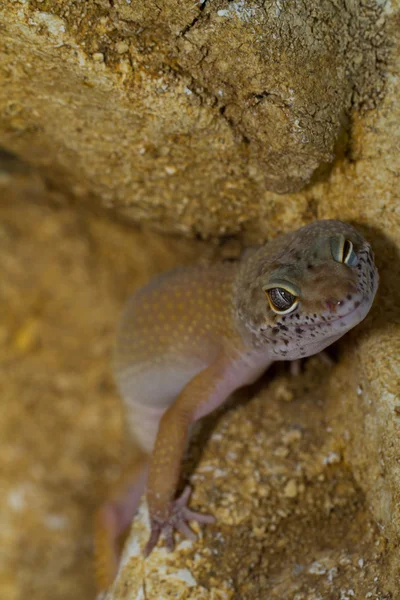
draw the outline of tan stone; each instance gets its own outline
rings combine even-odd
[[[102,204],[135,221],[151,221],[153,228],[204,236],[238,233],[247,223],[254,231],[261,213],[269,220],[277,212],[287,215],[287,201],[266,190],[289,192],[302,189],[320,164],[332,162],[336,141],[354,107],[373,107],[383,93],[383,65],[387,57],[384,42],[385,22],[377,5],[358,2],[264,2],[257,0],[198,2],[191,0],[153,2],[44,0],[16,1],[6,0],[0,7],[0,134],[4,144],[41,170],[48,180],[68,183],[68,196],[78,203]],[[299,199],[291,207],[298,222],[306,219],[304,203]]]
[[[125,546],[123,566],[109,600],[180,598],[187,599],[265,598],[311,600],[322,597],[398,599],[400,518],[399,510],[400,298],[400,98],[399,1],[387,3],[382,24],[392,54],[387,69],[385,98],[373,111],[354,115],[335,164],[301,193],[280,196],[265,192],[261,165],[263,148],[245,149],[236,132],[184,70],[177,73],[176,55],[170,55],[170,72],[161,74],[155,69],[172,37],[200,14],[196,3],[153,2],[141,4],[114,1],[116,25],[115,54],[109,51],[109,2],[57,2],[38,2],[8,2],[0,17],[0,142],[26,160],[0,152],[0,301],[1,489],[0,598],[38,600],[95,597],[91,569],[91,514],[129,462],[129,451],[123,444],[123,417],[108,367],[116,318],[126,296],[155,273],[180,263],[236,254],[239,249],[166,238],[130,227],[91,210],[105,202],[119,207],[134,197],[133,217],[169,230],[204,236],[245,231],[239,243],[258,241],[317,218],[332,217],[354,222],[372,242],[382,278],[377,298],[368,319],[338,345],[338,362],[329,368],[317,358],[309,359],[304,371],[294,380],[282,366],[258,388],[242,392],[221,416],[211,415],[193,440],[185,472],[194,488],[191,506],[214,513],[218,523],[204,528],[197,543],[179,542],[175,553],[168,555],[160,546],[146,562],[139,554],[149,532],[144,505]],[[233,5],[213,3],[188,33],[210,39],[217,34]],[[152,41],[150,31],[161,6],[170,25]],[[155,13],[146,30],[132,36],[132,19],[150,19],[150,7]],[[231,57],[225,52],[218,65],[220,75],[230,72]],[[296,481],[297,497],[284,496],[289,480]],[[213,83],[209,64],[201,74],[203,86]],[[105,61],[93,62],[92,55],[104,53]],[[247,29],[235,16],[231,26]],[[355,57],[355,65],[363,64],[362,52]],[[359,3],[346,1],[349,11]]]

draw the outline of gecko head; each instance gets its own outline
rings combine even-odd
[[[290,360],[310,355],[322,350],[364,319],[372,304],[378,285],[378,274],[370,245],[353,227],[339,221],[327,220],[316,222],[274,240],[258,250],[243,263],[236,284],[236,311],[239,318],[256,338],[258,345],[269,345],[277,360]]]

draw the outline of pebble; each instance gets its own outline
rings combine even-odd
[[[123,54],[127,52],[129,48],[128,44],[125,42],[124,42],[121,41],[116,43],[116,50],[118,54]]]
[[[288,402],[292,402],[294,398],[294,396],[293,391],[288,388],[284,383],[282,383],[277,386],[276,392],[276,396],[278,400]]]
[[[287,482],[283,492],[285,497],[290,498],[294,498],[298,495],[298,490],[296,480],[292,479]]]
[[[301,440],[302,436],[302,431],[298,429],[294,429],[287,432],[282,435],[282,441],[285,446],[289,446],[294,443]]]

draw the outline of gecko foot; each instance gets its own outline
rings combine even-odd
[[[296,359],[291,361],[289,366],[290,370],[290,374],[295,377],[299,376],[301,369],[302,363],[307,359]],[[316,355],[327,367],[331,367],[336,363],[327,352],[324,350],[316,354]]]
[[[174,541],[173,536],[174,530],[178,531],[190,540],[195,541],[197,538],[196,534],[187,526],[187,521],[195,521],[202,524],[210,524],[215,522],[215,518],[210,515],[206,515],[192,511],[186,506],[191,493],[191,487],[187,485],[180,497],[173,502],[169,511],[169,515],[165,518],[155,517],[151,517],[151,532],[150,537],[144,549],[144,556],[147,557],[152,551],[156,545],[162,533],[166,541],[166,545],[169,551],[174,550]]]

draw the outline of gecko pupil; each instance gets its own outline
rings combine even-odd
[[[296,297],[286,290],[282,288],[271,288],[269,292],[270,299],[275,308],[282,311],[290,308],[296,299]]]
[[[348,240],[345,240],[343,248],[343,255],[344,259],[346,259],[350,253],[352,249],[352,246]]]

